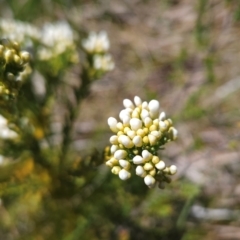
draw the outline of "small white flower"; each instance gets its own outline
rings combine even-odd
[[[16,132],[12,130],[8,127],[8,122],[6,118],[1,115],[0,116],[0,138],[5,139],[13,139],[17,137],[18,136]]]
[[[88,38],[82,41],[82,45],[85,50],[89,53],[103,53],[108,51],[110,46],[109,40],[106,32],[104,31],[102,31],[98,34],[94,32],[92,32],[90,33]]]

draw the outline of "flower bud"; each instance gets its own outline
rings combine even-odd
[[[134,98],[134,102],[136,106],[140,106],[142,103],[142,101],[140,97],[136,96]]]
[[[118,141],[123,144],[126,148],[131,148],[135,145],[133,143],[128,136],[124,135],[120,135],[122,136],[119,136]]]
[[[120,148],[116,145],[112,145],[110,149],[111,154],[113,154]]]
[[[159,101],[155,100],[151,100],[148,105],[149,111],[150,111],[150,115],[153,119],[154,118],[158,115],[160,106]]]
[[[152,164],[150,163],[145,163],[143,169],[144,167],[144,170],[148,171],[153,169],[154,168]]]
[[[130,131],[127,132],[127,134],[132,140],[136,135],[135,131],[130,130]]]
[[[111,171],[113,174],[118,175],[120,173],[121,169],[119,166],[114,166]]]
[[[144,137],[145,135],[145,133],[143,129],[138,129],[137,131],[137,135],[141,137]]]
[[[131,118],[139,118],[139,112],[136,110],[133,111],[131,116],[133,117]]]
[[[142,128],[142,121],[140,119],[136,118],[132,118],[130,121],[130,125],[132,130],[137,131],[137,130]]]
[[[118,144],[118,136],[116,135],[112,135],[114,136],[111,136],[109,140],[111,144],[116,145]]]
[[[167,130],[167,126],[165,122],[163,121],[159,121],[159,128],[161,132],[163,132]]]
[[[158,162],[156,165],[155,163],[155,167],[159,170],[163,170],[165,167],[165,162],[163,161]]]
[[[148,136],[149,141],[151,146],[155,145],[157,141],[157,139],[154,135],[150,134]]]
[[[169,171],[171,175],[174,175],[177,171],[177,167],[175,165],[171,165],[169,168]]]
[[[130,108],[134,109],[134,105],[131,100],[127,99],[124,99],[123,102],[124,107],[126,108]]]
[[[143,150],[142,152],[142,156],[146,162],[151,160],[152,156],[152,154],[147,150]]]
[[[158,156],[153,156],[152,159],[152,163],[155,164],[159,163],[160,160]]]
[[[133,138],[133,142],[136,147],[141,147],[142,145],[142,138],[140,136],[136,136]]]
[[[121,159],[125,159],[126,155],[127,157],[127,152],[124,150],[118,150],[114,153],[114,157],[119,160]]]
[[[137,166],[136,171],[136,175],[143,177],[147,176],[146,175],[146,172],[143,168],[142,166]]]
[[[151,126],[153,122],[151,118],[150,117],[146,117],[145,119],[144,117],[144,124],[146,127],[150,127]]]
[[[133,158],[133,163],[136,164],[141,164],[145,162],[145,158],[144,160],[141,156],[138,155]]]
[[[130,119],[130,113],[125,109],[121,111],[120,110],[119,117],[123,122],[124,117],[129,117]]]
[[[131,173],[124,169],[122,169],[119,173],[119,178],[122,180],[126,180],[130,178],[131,177]]]
[[[118,132],[117,124],[117,120],[115,118],[111,117],[109,118],[108,119],[108,124],[110,128],[113,132]]]
[[[155,178],[150,175],[147,175],[144,179],[145,184],[149,187],[153,187],[156,181]]]
[[[30,58],[30,54],[27,52],[21,52],[20,55],[21,58],[24,63],[25,63],[29,62]]]
[[[128,170],[130,169],[130,162],[126,160],[122,159],[120,160],[119,161],[119,165],[125,169]]]
[[[165,112],[161,112],[159,116],[159,120],[162,121],[166,120],[166,116]]]
[[[154,167],[153,169],[149,171],[149,175],[153,176],[153,178],[156,174],[156,169]]]
[[[141,115],[141,119],[144,120],[145,118],[150,116],[148,110],[144,109],[142,109]]]

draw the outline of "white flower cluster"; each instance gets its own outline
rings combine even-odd
[[[51,23],[46,23],[43,27],[41,34],[41,41],[44,46],[40,47],[38,50],[38,55],[39,59],[44,60],[48,60],[61,54],[69,51],[75,53],[72,57],[73,61],[75,62],[77,58],[76,47],[74,42],[75,38],[73,30],[71,28],[68,23],[64,21],[59,21],[61,22]]]
[[[110,71],[114,69],[114,63],[110,54],[107,54],[103,55],[94,55],[93,61],[93,65],[96,70],[101,70],[105,72],[106,72]]]
[[[131,167],[135,166],[135,174],[143,178],[146,185],[151,188],[158,182],[160,188],[164,188],[164,182],[170,182],[171,180],[168,175],[172,175],[176,173],[177,167],[174,165],[167,167],[164,161],[157,156],[157,152],[166,142],[173,141],[177,138],[177,131],[173,126],[172,120],[166,117],[165,112],[160,112],[160,103],[156,100],[151,100],[148,104],[145,100],[143,103],[139,96],[135,96],[134,103],[128,99],[123,100],[124,109],[119,114],[120,121],[112,117],[108,119],[109,128],[116,134],[110,137],[110,142],[112,145],[110,149],[110,155],[111,155],[106,163],[106,165],[112,168],[112,173],[119,175],[119,179],[126,180],[131,177]]]
[[[40,40],[41,34],[38,28],[35,27],[27,23],[11,19],[0,19],[0,26],[1,38],[7,38],[13,41],[16,41],[20,44],[24,46],[32,45],[32,40]]]
[[[0,116],[0,138],[5,139],[12,139],[17,137],[17,133],[9,128],[8,126],[8,122],[6,118],[1,115]]]
[[[98,34],[94,32],[90,32],[88,38],[83,40],[82,42],[82,46],[85,51],[88,55],[92,57],[92,65],[95,70],[100,71],[106,72],[110,71],[114,69],[114,63],[112,57],[108,52],[110,47],[110,43],[106,32],[102,31],[98,33]]]

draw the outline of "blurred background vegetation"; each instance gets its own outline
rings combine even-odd
[[[60,21],[66,21],[84,38],[88,32],[105,30],[110,38],[111,50],[115,64],[114,70],[91,84],[89,93],[81,105],[79,116],[74,126],[72,150],[68,155],[76,165],[73,177],[54,178],[57,172],[40,159],[33,159],[26,154],[20,165],[17,160],[14,171],[0,165],[0,239],[32,239],[36,240],[55,239],[73,240],[78,239],[116,239],[120,240],[141,239],[185,240],[198,239],[240,240],[240,109],[239,105],[240,97],[240,2],[236,0],[141,0],[103,0],[86,1],[68,0],[49,1],[21,0],[0,1],[1,19],[14,19],[30,23],[40,28],[45,24]],[[140,178],[136,177],[124,182],[114,175],[104,166],[102,152],[108,141],[110,134],[106,121],[109,116],[117,116],[124,98],[132,98],[137,95],[147,100],[154,98],[159,100],[163,109],[171,116],[179,133],[179,140],[170,144],[163,152],[164,158],[177,165],[179,170],[173,182],[164,190],[147,188]],[[58,68],[53,76],[47,71],[55,67],[54,62],[37,66],[45,78],[53,80],[50,91],[54,91],[54,77],[65,76],[73,86],[80,69],[76,66],[69,66],[67,73]],[[54,102],[54,110],[49,116],[49,122],[62,121],[64,110],[58,100]],[[43,152],[52,162],[56,161],[55,154],[47,152]],[[36,120],[40,124],[46,118],[42,112]],[[13,154],[17,158],[25,149],[20,148]],[[36,100],[30,93],[27,97],[29,102]],[[41,128],[36,133],[36,140],[41,134]],[[30,146],[34,145],[27,137]]]

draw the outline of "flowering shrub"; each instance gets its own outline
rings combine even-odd
[[[108,124],[110,128],[116,135],[111,136],[110,139],[111,146],[110,151],[111,155],[109,160],[107,160],[106,165],[110,167],[113,174],[119,175],[119,179],[126,180],[131,177],[131,167],[135,167],[135,174],[143,178],[146,185],[151,188],[158,182],[159,188],[164,188],[164,182],[171,182],[169,175],[174,175],[178,168],[174,165],[167,167],[164,161],[157,156],[157,152],[162,146],[168,142],[176,140],[177,136],[177,131],[173,126],[172,120],[166,117],[165,112],[160,112],[160,103],[156,100],[152,100],[148,103],[143,101],[137,96],[134,99],[135,106],[132,101],[128,99],[123,100],[124,109],[119,113],[120,123],[115,118],[111,117],[108,120]]]
[[[83,227],[85,219],[78,216],[89,216],[100,210],[93,204],[88,202],[89,209],[82,208],[82,202],[86,203],[93,193],[101,192],[98,188],[105,180],[109,176],[102,154],[96,151],[85,156],[73,145],[76,122],[81,110],[81,103],[90,93],[92,83],[102,77],[108,72],[114,69],[115,64],[109,51],[110,43],[106,32],[83,34],[64,21],[44,24],[38,28],[26,23],[18,21],[0,19],[0,32],[3,37],[0,41],[0,189],[0,226],[4,225],[4,231],[0,231],[0,239],[8,239],[8,232],[17,227],[20,234],[30,239],[36,239],[34,232],[45,230],[41,239],[63,239],[63,234],[58,234],[59,230],[64,231],[64,239],[72,239],[69,234],[73,227],[62,229],[61,224],[65,226],[75,226],[76,222]],[[143,178],[146,185],[151,188],[158,184],[160,188],[164,188],[164,184],[171,181],[170,176],[176,173],[176,165],[166,166],[165,162],[158,156],[158,150],[168,142],[176,139],[177,131],[173,126],[172,120],[167,118],[164,112],[160,112],[160,106],[158,101],[143,102],[137,95],[133,101],[126,99],[123,102],[125,108],[119,113],[120,121],[112,117],[108,118],[108,123],[114,134],[110,139],[111,146],[107,155],[106,165],[123,180],[130,178],[133,173]],[[9,223],[9,216],[7,211],[2,211],[2,206],[6,207],[13,219]],[[108,203],[108,194],[103,199]],[[49,225],[50,232],[44,228]],[[15,225],[23,220],[23,224]],[[65,218],[70,223],[65,224]],[[110,239],[108,236],[100,239]],[[64,218],[55,216],[66,216]]]

